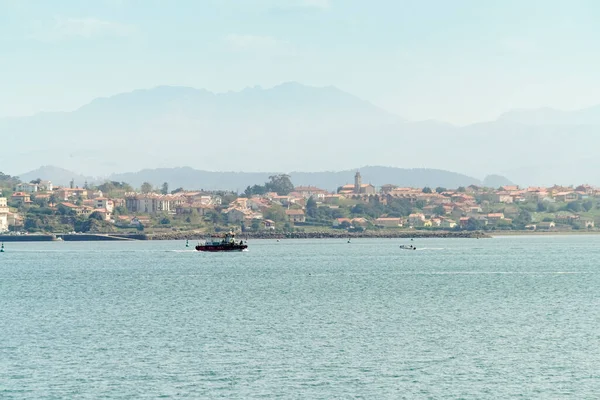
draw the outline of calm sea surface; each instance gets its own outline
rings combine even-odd
[[[402,240],[314,240],[250,241],[250,252],[225,254],[206,254],[185,250],[185,242],[6,243],[6,253],[0,255],[0,399],[117,398],[214,398],[237,399],[260,398],[326,399],[339,398],[391,399],[404,398],[600,398],[600,236],[556,236],[483,239],[420,239],[415,241],[418,251],[399,250]]]

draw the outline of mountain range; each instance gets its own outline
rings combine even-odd
[[[82,186],[86,183],[98,183],[108,180],[128,183],[138,188],[146,181],[159,188],[166,181],[171,189],[182,187],[186,189],[227,190],[241,192],[248,186],[265,183],[271,175],[275,175],[280,172],[218,172],[197,170],[189,167],[173,168],[147,169],[132,173],[113,174],[103,178],[79,175],[64,169],[51,166],[45,166],[21,175],[22,180],[29,181],[39,178],[45,180],[49,180],[58,185],[68,185],[72,179],[77,186]],[[334,191],[340,186],[354,182],[355,172],[360,171],[363,183],[370,183],[378,187],[390,183],[400,186],[417,187],[429,186],[433,188],[439,187],[456,188],[460,186],[479,185],[495,187],[512,183],[505,178],[497,176],[490,176],[483,181],[464,175],[447,171],[430,169],[405,169],[376,166],[368,166],[360,168],[342,171],[308,172],[293,172],[289,173],[292,182],[297,186],[305,186],[310,185]]]
[[[187,165],[194,169],[217,171],[308,171],[349,170],[358,165],[383,165],[405,168],[449,170],[480,179],[492,174],[502,175],[521,185],[544,185],[581,183],[600,184],[600,177],[594,172],[600,165],[595,149],[600,143],[600,107],[568,112],[549,109],[509,111],[493,121],[460,127],[435,121],[411,122],[334,87],[314,87],[293,83],[287,83],[268,89],[253,87],[238,92],[216,93],[194,88],[165,86],[96,99],[73,112],[41,113],[33,116],[0,119],[0,134],[4,149],[0,169],[14,175],[41,165],[57,165],[85,176],[106,176],[119,171],[137,171],[150,168],[170,168],[177,165]]]

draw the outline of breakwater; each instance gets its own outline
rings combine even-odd
[[[240,238],[259,239],[337,239],[360,238],[473,238],[491,238],[488,234],[480,232],[472,232],[462,231],[458,232],[448,231],[385,231],[347,232],[329,232],[258,232],[238,234]],[[172,232],[153,234],[53,234],[7,235],[0,235],[0,242],[36,242],[61,241],[113,241],[146,240],[204,240],[208,234],[195,232]]]

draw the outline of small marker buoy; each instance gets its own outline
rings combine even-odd
[[[4,247],[4,243],[2,243],[0,249],[0,253],[1,253],[5,252]]]

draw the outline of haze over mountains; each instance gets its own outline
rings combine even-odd
[[[262,184],[278,172],[216,172],[196,170],[188,167],[176,168],[148,169],[132,173],[113,174],[104,178],[84,176],[59,168],[50,166],[45,166],[21,175],[20,178],[25,181],[37,179],[50,180],[59,185],[68,185],[72,178],[77,186],[82,186],[86,183],[98,183],[106,179],[121,182],[126,182],[138,188],[146,181],[159,188],[163,182],[169,183],[171,189],[182,187],[186,189],[227,190],[242,192],[246,187],[256,184]],[[428,169],[403,169],[373,166],[359,168],[364,183],[370,183],[378,187],[388,183],[392,183],[400,186],[419,187],[429,186],[433,188],[439,187],[454,188],[474,184],[495,187],[512,183],[503,177],[491,176],[482,181],[468,176],[447,171]],[[334,191],[341,185],[353,183],[356,169],[334,172],[290,172],[291,180],[296,185],[311,185]]]
[[[453,171],[481,180],[489,174],[500,174],[521,185],[541,185],[587,183],[600,185],[600,177],[595,171],[600,165],[596,152],[600,139],[600,107],[568,112],[546,109],[509,111],[494,121],[459,127],[435,121],[409,122],[372,104],[333,87],[316,88],[295,83],[286,83],[270,89],[254,88],[219,94],[193,88],[164,86],[97,99],[73,112],[43,113],[29,117],[0,119],[0,134],[8,151],[3,153],[1,167],[5,172],[18,175],[42,165],[56,165],[86,176],[104,176],[125,171],[137,171],[147,168],[165,168],[184,165],[197,169],[215,171],[350,171],[361,165],[383,165],[405,168],[427,168]]]

